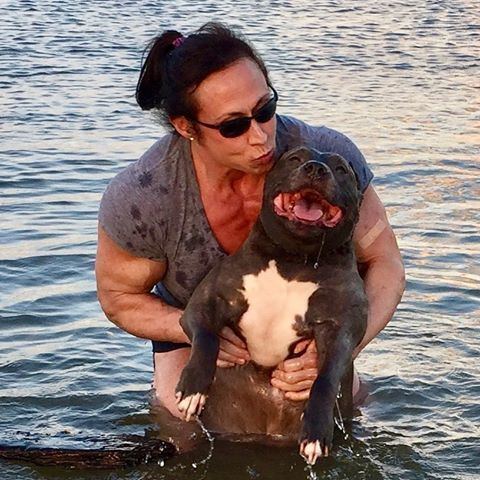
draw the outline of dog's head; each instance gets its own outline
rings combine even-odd
[[[314,254],[322,243],[324,252],[337,248],[351,239],[355,225],[358,219],[361,196],[355,174],[348,162],[338,154],[320,152],[312,148],[298,147],[288,151],[281,156],[267,176],[260,220],[268,236],[277,244],[283,246],[286,250],[309,254]]]

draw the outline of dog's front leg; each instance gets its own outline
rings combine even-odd
[[[300,453],[310,464],[314,464],[319,456],[328,456],[332,443],[334,423],[334,407],[341,380],[352,360],[353,342],[350,333],[345,329],[341,329],[327,348],[327,355],[324,361],[323,365],[319,365],[319,374],[313,384],[303,417],[300,438]],[[318,350],[325,342],[323,329],[321,332],[314,331]]]
[[[216,362],[219,350],[219,338],[216,333],[202,326],[196,325],[191,321],[188,333],[192,343],[190,358],[182,373],[176,388],[176,392],[177,406],[182,413],[186,421],[200,414],[205,404],[208,390],[214,379],[216,368]]]

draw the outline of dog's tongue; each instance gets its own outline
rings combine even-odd
[[[323,217],[324,213],[322,209],[321,204],[316,202],[308,202],[304,199],[299,199],[295,204],[293,211],[296,217],[302,220],[314,222],[319,220]]]

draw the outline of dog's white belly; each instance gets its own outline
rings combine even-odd
[[[313,292],[319,288],[315,282],[302,282],[286,280],[279,274],[275,260],[270,260],[267,269],[262,271],[258,274],[251,274],[243,276],[243,287],[241,291],[248,303],[248,309],[240,320],[239,325],[246,340],[251,359],[259,365],[268,366],[275,366],[287,357],[289,346],[299,338],[294,326],[297,321],[303,321],[308,308],[308,301]]]

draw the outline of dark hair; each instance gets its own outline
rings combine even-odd
[[[171,126],[169,119],[184,116],[188,119],[196,119],[198,111],[198,107],[192,99],[192,94],[201,82],[211,74],[224,69],[242,58],[249,58],[257,64],[269,85],[268,73],[262,60],[253,47],[244,39],[222,24],[209,22],[194,33],[186,37],[174,30],[168,30],[152,40],[146,50],[148,54],[142,66],[136,90],[136,101],[143,110],[157,109],[161,116],[162,123],[167,126]]]

